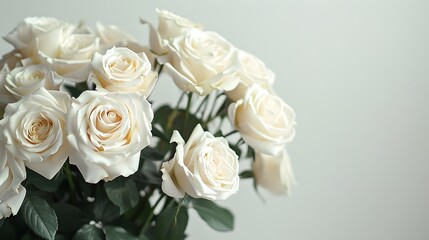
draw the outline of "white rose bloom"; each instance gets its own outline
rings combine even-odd
[[[10,70],[7,64],[5,64],[0,71],[0,106],[2,110],[2,112],[1,116],[3,116],[3,112],[6,105],[9,103],[16,101],[13,95],[7,90],[5,86],[6,80],[6,76],[9,74]]]
[[[289,157],[286,150],[282,150],[279,154],[272,156],[256,152],[255,155],[255,160],[252,165],[252,170],[257,184],[267,189],[273,193],[278,194],[290,194],[290,191],[292,184],[296,184],[291,166]]]
[[[244,97],[246,91],[248,87],[255,83],[268,90],[269,92],[274,93],[272,86],[274,82],[275,78],[275,74],[269,69],[265,65],[261,60],[254,56],[246,52],[240,50],[238,53],[240,63],[240,67],[236,73],[235,77],[239,78],[239,83],[236,88],[230,91],[226,92],[229,98],[235,101]]]
[[[245,142],[259,152],[271,155],[275,155],[284,149],[286,143],[292,140],[295,134],[295,113],[291,107],[284,102],[277,96],[271,94],[257,84],[253,84],[247,91],[243,99],[238,100],[237,102],[230,105],[228,110],[228,114],[234,128],[238,130]]]
[[[96,23],[97,34],[100,39],[100,52],[104,52],[108,49],[112,48],[113,46],[120,47],[126,47],[136,52],[141,52],[144,47],[140,45],[134,37],[118,28],[117,26],[113,25],[105,25],[99,22]]]
[[[54,71],[67,80],[73,82],[82,82],[87,80],[90,69],[90,65],[91,59],[95,51],[99,50],[99,39],[96,35],[89,33],[71,33],[65,28],[58,28],[60,29],[55,29],[41,36],[36,39],[40,59],[42,63],[50,67]]]
[[[20,160],[15,159],[6,149],[3,142],[0,142],[0,219],[8,217],[11,215],[16,215],[24,199],[26,193],[26,189],[21,185],[22,181],[26,178],[26,172],[24,162]]]
[[[196,92],[202,95],[206,95],[215,90],[224,90],[228,91],[234,89],[238,83],[238,78],[232,77],[239,67],[236,49],[228,42],[216,33],[191,29],[184,35],[174,39],[169,47],[171,56],[165,66],[167,71],[171,76],[178,87],[185,92]]]
[[[120,48],[113,47],[113,48],[109,50],[103,55],[95,53],[91,64],[93,69],[94,75],[90,78],[96,85],[97,90],[103,90],[111,92],[134,92],[144,94],[146,97],[150,94],[154,87],[158,76],[156,72],[151,71],[151,64],[145,53],[136,53],[127,48],[118,47]]]
[[[148,21],[141,19],[141,23],[149,25],[150,33],[150,47],[156,54],[160,55],[165,54],[169,51],[167,47],[168,43],[171,39],[179,36],[183,34],[188,30],[193,28],[202,30],[202,25],[194,23],[187,19],[165,10],[156,9],[158,16],[158,27],[156,30]]]
[[[70,100],[69,94],[57,91],[47,91],[45,88],[41,88],[29,96],[22,97],[18,102],[8,104],[5,110],[4,118],[0,122],[0,137],[5,144],[6,149],[17,159],[24,160],[27,167],[40,174],[46,178],[50,179],[58,173],[68,156],[68,147],[65,132],[65,117]]]
[[[45,17],[27,17],[21,22],[17,25],[17,27],[10,33],[3,38],[10,43],[26,58],[30,57],[37,59],[37,49],[35,41],[35,38],[43,34],[59,28],[67,28],[71,26],[67,23],[59,20],[55,18]]]
[[[16,100],[18,100],[23,96],[29,95],[36,91],[42,87],[49,90],[59,90],[62,80],[54,78],[54,73],[48,68],[41,64],[36,65],[29,65],[21,67],[16,67],[6,76],[4,85],[8,92],[13,95]]]
[[[228,143],[224,138],[219,137],[215,137],[210,133],[204,131],[200,125],[197,125],[186,143],[180,135],[178,131],[174,131],[172,136],[171,141],[177,143],[176,151],[174,157],[169,161],[163,163],[161,168],[162,174],[162,188],[163,192],[172,197],[183,198],[186,193],[195,198],[203,198],[211,200],[223,200],[227,198],[238,191],[239,183],[238,169],[239,167],[238,157],[234,151],[229,148]]]
[[[153,118],[153,112],[149,103],[144,96],[136,93],[111,93],[95,91],[84,91],[77,99],[73,99],[68,111],[67,120],[67,137],[72,148],[70,152],[69,160],[71,164],[76,165],[82,174],[85,180],[90,183],[96,183],[102,180],[109,181],[121,175],[126,177],[136,172],[138,168],[140,155],[140,151],[144,148],[149,145],[151,138],[151,122]]]
[[[181,35],[191,28],[202,29],[202,27],[200,24],[194,23],[187,19],[165,10],[155,9],[158,14],[158,20],[159,20],[157,29],[162,39],[170,39]]]
[[[12,51],[6,54],[4,54],[0,60],[0,66],[6,67],[4,66],[6,65],[11,69],[22,65],[21,62],[22,59],[23,61],[23,56],[15,49],[12,50]]]

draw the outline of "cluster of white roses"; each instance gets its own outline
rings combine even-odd
[[[279,193],[288,191],[293,178],[284,145],[294,138],[295,112],[275,94],[271,87],[274,81],[274,74],[257,58],[235,47],[216,33],[202,30],[202,26],[166,11],[158,11],[159,23],[157,28],[142,20],[150,29],[150,47],[140,46],[136,40],[116,27],[97,24],[95,31],[83,24],[77,25],[52,18],[38,17],[27,18],[4,38],[16,48],[2,58],[0,76],[0,103],[5,106],[4,115],[0,122],[0,218],[16,213],[23,201],[26,191],[22,184],[26,177],[26,167],[49,179],[53,178],[62,168],[68,158],[70,164],[76,165],[85,180],[89,183],[112,180],[119,176],[129,176],[138,170],[141,150],[151,143],[153,111],[147,99],[158,79],[158,73],[154,71],[154,64],[164,64],[166,71],[182,91],[206,95],[216,90],[223,91],[235,102],[229,106],[228,115],[234,128],[238,130],[245,142],[255,150],[254,175],[259,184]],[[193,197],[214,200],[225,199],[239,190],[238,157],[229,147],[226,138],[213,136],[198,124],[187,141],[183,139],[178,131],[174,131],[171,141],[177,143],[174,157],[162,164],[162,190],[169,196],[181,198],[187,194]],[[72,98],[63,86],[83,83],[95,86],[96,90],[86,90],[77,98]]]
[[[0,122],[1,177],[0,188],[0,218],[17,212],[25,196],[25,189],[20,185],[26,177],[26,167],[49,179],[53,178],[61,169],[68,157],[70,163],[76,165],[86,181],[90,183],[111,180],[119,176],[129,176],[138,170],[141,150],[150,144],[151,136],[153,110],[146,98],[152,90],[157,80],[157,73],[151,70],[151,64],[140,46],[130,37],[113,26],[97,25],[97,33],[83,25],[75,25],[52,18],[38,17],[28,17],[4,38],[16,48],[3,58],[3,65],[0,75],[0,100],[5,106],[4,115]],[[95,83],[97,91],[86,90],[77,98],[73,98],[63,89],[62,85],[73,85],[80,82]]]
[[[154,53],[164,56],[166,69],[178,87],[185,92],[194,92],[200,95],[206,95],[215,90],[225,91],[228,97],[236,102],[229,106],[228,114],[234,128],[238,130],[245,142],[256,151],[253,167],[253,172],[258,184],[276,193],[288,193],[290,185],[294,180],[288,157],[285,148],[285,144],[291,141],[295,134],[295,114],[291,107],[275,94],[272,87],[276,75],[265,66],[263,62],[254,56],[237,48],[216,33],[202,30],[202,26],[166,11],[158,11],[159,17],[159,24],[157,28],[149,24],[151,31],[150,46]],[[183,139],[174,135],[171,140],[178,143],[177,152],[182,154],[163,164],[163,191],[172,196],[179,197],[185,192],[192,196],[204,196],[210,199],[225,199],[224,195],[212,196],[213,189],[221,191],[229,190],[236,184],[229,181],[220,187],[205,183],[202,184],[195,180],[195,175],[202,179],[206,179],[199,167],[194,165],[203,162],[204,151],[200,150],[199,155],[186,156],[188,149],[197,143],[188,143],[183,150]],[[225,168],[235,171],[233,162]],[[230,172],[222,168],[221,172],[229,177]],[[206,189],[207,184],[210,188]]]

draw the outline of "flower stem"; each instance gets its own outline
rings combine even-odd
[[[188,99],[186,108],[185,117],[184,124],[183,128],[186,129],[187,122],[189,117],[190,110],[192,102],[192,96],[193,96],[192,92],[189,92],[188,95]]]
[[[74,183],[72,174],[70,169],[69,164],[67,161],[64,165],[64,168],[68,183],[68,184],[73,195],[74,196],[76,197],[77,196],[76,193],[76,185]]]
[[[211,108],[211,110],[208,115],[206,121],[203,121],[207,124],[217,117],[218,116],[215,111],[214,111],[216,107],[217,101],[222,95],[225,95],[222,93],[218,93],[213,101]]]
[[[164,65],[165,64],[161,64],[158,66],[160,66],[158,70],[158,78],[161,73],[163,69]]]
[[[239,132],[237,130],[233,130],[223,136],[225,138],[233,134]]]
[[[141,233],[144,233],[146,229],[150,226],[150,223],[153,217],[155,209],[157,206],[166,195],[162,194],[161,194],[154,205],[151,209],[151,211],[149,215],[144,223],[142,228]]]
[[[172,113],[168,116],[167,123],[167,129],[169,129],[173,126],[173,122],[176,117],[178,112],[179,106],[185,94],[185,92],[181,92],[183,93],[181,94],[177,103]]]
[[[185,199],[186,199],[188,195],[186,193],[185,196],[181,199],[179,201],[175,215],[174,220],[174,225],[176,225],[177,221],[177,217],[179,213],[180,209],[182,206]]]
[[[197,109],[196,108],[195,114],[197,114],[200,110],[203,105],[206,106],[202,109],[206,109],[205,108],[207,105],[208,99],[210,95],[206,95],[208,96],[205,96],[203,100],[201,102]],[[200,117],[203,118],[203,116]]]
[[[177,103],[175,107],[175,110],[178,110],[180,104],[185,94],[185,92],[181,92],[183,93],[181,94]]]

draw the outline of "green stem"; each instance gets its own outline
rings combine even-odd
[[[205,105],[205,106],[202,113],[201,118],[203,121],[205,126],[206,124],[207,123],[203,120],[206,114],[206,110],[207,111],[209,107],[207,105],[209,101],[210,97],[211,96],[214,94],[210,94],[206,96],[208,97],[208,98],[206,102],[207,102]],[[210,117],[210,114],[209,115]]]
[[[154,188],[150,188],[150,189],[139,203],[137,207],[136,206],[136,210],[131,213],[133,214],[130,214],[129,219],[133,222],[141,215],[144,210],[146,203],[149,204],[149,198],[153,193],[155,189]]]
[[[177,209],[175,214],[174,221],[174,225],[176,225],[177,221],[177,217],[179,213],[180,209],[182,206],[185,199],[186,199],[188,195],[186,193],[185,196],[181,199],[179,201]]]
[[[233,130],[223,136],[225,138],[233,134],[239,132],[237,130]]]
[[[235,146],[236,144],[237,146],[243,144],[244,142],[243,138],[241,138],[236,142]]]
[[[165,64],[160,64],[159,67],[160,65],[158,72],[158,78],[161,73],[163,69],[164,65]]]
[[[69,186],[72,194],[75,197],[77,197],[76,189],[76,185],[74,183],[72,174],[70,169],[69,164],[67,161],[64,165],[64,168],[68,183]]]
[[[172,113],[168,116],[167,123],[167,129],[170,129],[172,127],[174,119],[176,118],[178,111],[179,106],[185,94],[185,92],[181,92],[183,93],[181,94],[177,103]]]
[[[207,124],[210,122],[220,114],[216,114],[216,112],[214,111],[216,107],[217,100],[218,100],[220,96],[224,95],[223,93],[219,93],[219,95],[218,93],[213,101],[211,108],[211,110],[208,115],[206,120],[204,121],[206,125]]]
[[[154,213],[154,211],[157,206],[166,195],[162,194],[157,200],[153,207],[152,206],[151,211],[149,215],[144,223],[143,227],[141,232],[144,233],[150,225],[150,223],[153,217]]]
[[[203,100],[201,102],[197,109],[196,108],[195,114],[197,114],[200,110],[203,105],[206,106],[208,101],[208,99],[210,95],[206,95],[208,96],[205,96]],[[200,117],[203,118],[203,116]]]
[[[177,103],[175,107],[175,110],[178,110],[180,104],[185,94],[185,92],[181,92],[183,93],[181,94]]]
[[[193,95],[191,91],[189,94],[188,92],[188,99],[186,109],[185,115],[185,119],[183,128],[186,129],[187,122],[189,117],[190,110],[192,102],[192,97]]]

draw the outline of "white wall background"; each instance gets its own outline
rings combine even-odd
[[[14,0],[2,5],[0,12],[0,34],[4,36],[25,16],[51,16],[70,21],[84,20],[93,27],[97,20],[107,24],[114,24],[133,34],[142,41],[147,41],[147,30],[138,23],[139,16],[156,23],[155,7],[171,11],[204,25],[207,29],[216,31],[237,46],[261,58],[277,75],[275,87],[281,96],[297,111],[297,137],[288,147],[298,184],[290,197],[276,197],[264,191],[266,204],[262,203],[253,190],[250,182],[242,183],[240,193],[221,204],[232,209],[236,217],[235,231],[231,233],[217,233],[205,225],[193,211],[187,231],[190,239],[276,239],[319,240],[366,239],[370,240],[429,239],[429,20],[429,2],[414,0],[330,0],[326,1],[308,0],[257,1],[245,0],[222,0],[212,1],[190,0],[173,1],[161,0],[110,1],[104,0],[68,0],[32,1]],[[171,94],[179,95],[174,84],[167,79],[158,86],[156,100],[171,101]],[[3,53],[11,48],[6,42],[0,42],[0,49]]]

